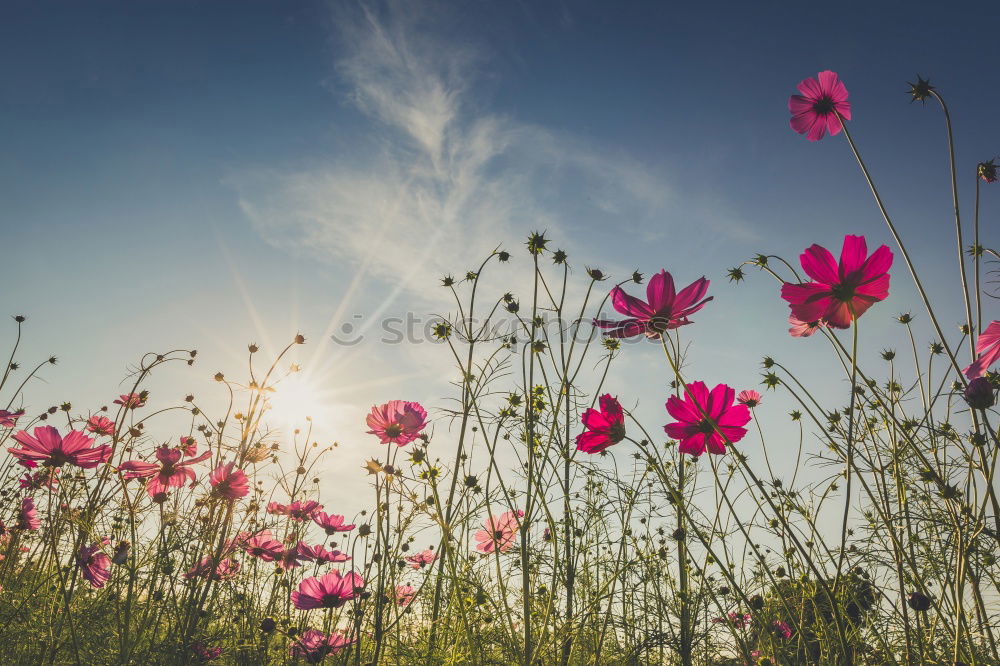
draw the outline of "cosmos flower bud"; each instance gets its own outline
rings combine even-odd
[[[995,159],[978,164],[977,173],[980,179],[987,183],[993,183],[997,181],[997,166]]]
[[[931,607],[931,600],[926,596],[918,592],[913,592],[907,595],[907,603],[910,607],[912,609],[919,612],[925,612]]]
[[[991,407],[995,404],[995,391],[990,381],[985,377],[979,377],[969,382],[968,387],[964,390],[964,396],[965,400],[970,407],[974,409],[987,409]]]

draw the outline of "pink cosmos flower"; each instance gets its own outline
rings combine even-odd
[[[371,412],[367,417],[368,433],[376,435],[383,444],[394,443],[400,447],[405,446],[419,437],[420,433],[427,425],[427,413],[419,403],[394,400],[379,406],[373,406]]]
[[[747,432],[743,427],[751,418],[747,405],[734,405],[735,390],[724,384],[719,384],[710,392],[702,381],[687,384],[683,400],[675,396],[670,397],[666,404],[667,412],[678,421],[665,425],[664,429],[668,436],[679,441],[679,451],[698,457],[707,449],[711,454],[723,455],[726,450],[726,439],[730,444],[741,440]]]
[[[264,561],[274,561],[282,557],[284,550],[282,543],[273,537],[270,530],[265,529],[253,535],[241,534],[237,540],[238,544],[250,555],[259,558]]]
[[[483,524],[484,529],[480,530],[474,535],[477,542],[476,549],[482,553],[505,552],[513,546],[516,540],[519,527],[519,518],[524,517],[524,512],[520,510],[516,512],[506,512],[497,516],[489,517]]]
[[[180,445],[179,447],[183,452],[185,456],[194,456],[197,452],[197,441],[195,438],[188,436],[181,436],[179,439]]]
[[[820,328],[824,326],[823,321],[804,322],[798,319],[794,315],[790,315],[788,321],[791,326],[788,331],[792,337],[808,337],[814,334]]]
[[[978,357],[975,362],[964,369],[964,373],[968,379],[974,379],[982,376],[988,368],[1000,359],[1000,321],[994,320],[979,336],[976,343],[976,350]]]
[[[121,394],[113,403],[122,406],[126,409],[136,409],[145,406],[148,393],[144,391],[140,393]]]
[[[200,642],[195,642],[190,647],[193,652],[200,662],[208,662],[217,659],[222,655],[223,651],[222,647],[209,647]]]
[[[590,454],[601,453],[611,446],[620,442],[625,437],[624,416],[621,406],[618,400],[607,393],[600,397],[600,411],[591,408],[586,410],[581,417],[581,422],[588,429],[576,436],[576,449]]]
[[[321,563],[338,563],[347,561],[352,558],[339,550],[327,551],[323,544],[313,546],[309,546],[303,542],[299,542],[298,549],[300,556],[304,559]]]
[[[23,478],[19,479],[19,488],[26,490],[39,490],[44,488],[48,490],[53,490],[58,483],[58,475],[60,470],[57,468],[44,468],[33,473],[27,472]]]
[[[774,633],[779,637],[787,640],[791,638],[793,633],[790,625],[783,621],[775,620],[772,625]]]
[[[223,581],[231,579],[237,575],[240,570],[240,566],[239,562],[230,558],[223,559],[215,566],[212,556],[205,556],[189,570],[182,575],[186,579],[199,578],[219,581]]]
[[[423,551],[409,556],[405,558],[413,569],[420,569],[434,562],[438,558],[435,552],[431,550],[425,550]]]
[[[246,474],[240,469],[235,467],[235,462],[220,465],[211,473],[209,478],[214,494],[229,500],[235,500],[246,496],[249,491],[249,483]]]
[[[802,268],[815,281],[801,284],[786,283],[782,286],[781,295],[790,305],[792,315],[803,322],[824,321],[828,326],[843,329],[849,328],[852,320],[858,318],[874,303],[883,300],[888,296],[890,279],[888,272],[893,260],[893,253],[883,244],[868,257],[865,237],[848,235],[844,239],[839,266],[833,256],[827,249],[815,244],[809,247],[800,257]]]
[[[267,508],[267,512],[274,515],[284,515],[293,520],[300,521],[305,521],[309,519],[313,513],[322,510],[322,505],[315,501],[310,500],[308,501],[295,501],[288,505],[280,504],[276,502],[269,502]]]
[[[15,427],[18,419],[26,413],[23,409],[16,412],[12,412],[0,409],[0,427],[12,428]]]
[[[742,390],[737,396],[737,402],[751,408],[758,406],[762,402],[762,397],[760,393],[754,390]]]
[[[276,561],[277,568],[287,571],[301,566],[303,562],[310,561],[311,550],[302,541],[294,545],[290,545],[282,551],[280,556]]]
[[[342,575],[338,572],[331,572],[319,577],[305,578],[299,585],[297,591],[292,592],[291,599],[296,609],[307,610],[318,608],[339,608],[345,603],[357,597],[364,586],[364,580],[357,574],[352,572]]]
[[[651,277],[647,286],[647,302],[632,297],[619,287],[612,288],[611,296],[614,309],[629,318],[620,321],[595,320],[594,325],[607,330],[606,335],[613,338],[627,338],[642,334],[651,339],[658,339],[662,332],[692,323],[688,318],[715,297],[704,297],[711,282],[703,277],[676,293],[672,275],[663,269],[658,274]]]
[[[355,642],[346,638],[341,632],[334,632],[328,635],[317,630],[309,629],[296,638],[290,649],[291,656],[302,659],[308,663],[320,663],[328,656],[336,653]]]
[[[726,618],[717,617],[712,619],[712,623],[723,623],[727,621],[733,624],[738,629],[746,629],[750,624],[752,618],[750,614],[733,612],[728,613]]]
[[[416,589],[409,585],[397,585],[395,589],[396,602],[398,606],[404,607],[409,605],[415,598],[417,591]]]
[[[145,486],[147,494],[152,497],[160,493],[165,493],[171,488],[178,488],[183,486],[186,480],[195,481],[196,476],[191,466],[210,457],[212,453],[208,452],[189,460],[182,460],[184,457],[183,450],[161,446],[154,451],[159,464],[136,460],[126,461],[119,466],[119,471],[124,471],[124,479],[144,478],[148,479]]]
[[[63,438],[53,426],[42,426],[34,429],[34,437],[24,431],[17,432],[13,437],[23,448],[8,448],[9,452],[18,459],[20,464],[30,469],[40,464],[57,468],[69,463],[85,469],[91,469],[108,460],[111,455],[111,447],[107,445],[92,447],[94,440],[81,432],[72,430]]]
[[[94,543],[89,546],[80,546],[77,557],[77,563],[80,568],[82,577],[94,588],[102,588],[110,577],[111,559],[100,549],[110,543],[110,539],[106,537],[99,542]]]
[[[22,498],[20,510],[18,515],[18,519],[14,527],[15,529],[35,531],[39,529],[40,525],[40,520],[38,517],[33,498],[27,497]]]
[[[319,511],[314,511],[311,515],[312,520],[318,525],[323,528],[327,535],[332,535],[338,532],[345,532],[353,530],[356,526],[353,524],[345,524],[345,518],[343,515],[329,514]]]
[[[98,415],[93,415],[87,420],[85,428],[88,432],[98,435],[103,435],[110,436],[114,434],[115,426],[114,421],[104,416]]]
[[[806,134],[810,141],[819,141],[828,130],[831,136],[838,134],[842,128],[841,121],[837,114],[845,120],[851,120],[850,104],[848,100],[848,91],[835,72],[827,70],[819,73],[818,78],[807,78],[800,82],[797,87],[802,94],[790,96],[788,106],[792,116],[790,122],[791,128],[799,134]]]

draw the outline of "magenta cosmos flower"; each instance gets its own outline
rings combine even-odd
[[[110,436],[114,434],[115,425],[113,421],[105,416],[98,415],[94,415],[87,419],[85,429],[92,434]]]
[[[434,562],[438,558],[435,552],[431,550],[425,550],[423,551],[409,556],[405,558],[406,560],[413,569],[420,569]]]
[[[189,570],[182,575],[186,579],[199,578],[220,581],[228,580],[236,576],[240,570],[240,566],[239,562],[230,558],[222,559],[217,565],[211,556],[205,556]]]
[[[343,515],[329,514],[316,510],[311,515],[312,520],[325,531],[327,535],[333,535],[339,532],[345,532],[353,530],[356,526],[353,524],[345,524],[345,518]]]
[[[421,431],[427,426],[427,413],[419,403],[394,400],[379,406],[373,406],[371,412],[367,417],[368,433],[376,435],[383,444],[394,443],[398,446],[402,447],[418,438]]]
[[[195,642],[190,647],[192,651],[200,662],[205,663],[220,658],[224,650],[220,647],[210,647],[200,642]]]
[[[357,574],[352,572],[342,575],[338,572],[331,572],[320,577],[305,578],[299,585],[297,591],[292,592],[291,599],[296,609],[307,610],[318,608],[339,608],[345,603],[357,597],[364,586],[364,580]]]
[[[111,447],[107,445],[92,447],[94,440],[81,432],[72,430],[63,438],[56,429],[50,425],[34,428],[34,437],[24,431],[17,432],[13,437],[23,448],[8,448],[9,452],[25,467],[34,468],[39,464],[56,467],[69,463],[85,469],[91,469],[108,460],[111,455]]]
[[[314,629],[309,629],[296,638],[290,649],[291,655],[296,658],[301,658],[307,663],[320,663],[328,656],[336,653],[348,646],[352,645],[355,641],[347,639],[341,632],[334,632],[328,635]]]
[[[748,431],[743,427],[751,418],[748,406],[741,404],[734,405],[735,390],[724,384],[719,384],[710,392],[702,381],[687,384],[683,400],[675,396],[670,397],[665,405],[668,413],[678,420],[663,427],[668,436],[679,441],[679,451],[698,457],[707,450],[713,454],[721,455],[725,453],[727,440],[731,444],[742,439]]]
[[[212,455],[209,451],[192,459],[184,459],[184,452],[180,449],[161,446],[154,451],[158,463],[150,463],[138,460],[132,460],[122,463],[118,469],[123,472],[126,480],[137,478],[146,478],[146,493],[153,497],[161,493],[166,493],[169,488],[178,488],[183,486],[186,480],[195,481],[196,475],[189,467],[208,458]]]
[[[964,373],[969,380],[981,377],[991,365],[1000,360],[1000,321],[993,321],[980,335],[976,343],[976,350],[978,357],[976,361],[964,369]]]
[[[851,120],[851,112],[847,89],[834,72],[828,70],[819,73],[817,78],[806,78],[796,86],[802,95],[791,95],[788,105],[792,116],[790,122],[791,128],[799,134],[806,134],[809,140],[817,141],[823,137],[828,130],[831,135],[837,135],[842,129],[841,121],[837,114],[845,120]]]
[[[303,542],[299,542],[298,547],[298,552],[303,559],[320,563],[338,563],[347,561],[352,558],[339,550],[327,551],[323,544],[313,546],[309,546]]]
[[[121,406],[126,409],[137,409],[145,406],[148,395],[147,391],[139,393],[121,394],[119,398],[114,400],[113,403]]]
[[[519,527],[519,519],[524,516],[524,512],[520,510],[516,512],[506,512],[497,516],[489,517],[483,524],[484,529],[480,530],[474,535],[477,542],[476,549],[482,553],[505,552],[513,546],[516,540]]]
[[[25,411],[22,409],[16,412],[12,412],[5,410],[0,410],[0,427],[12,428],[16,426],[17,420],[24,415]]]
[[[282,557],[284,550],[282,543],[274,538],[270,530],[266,529],[254,534],[241,533],[237,540],[238,545],[244,549],[249,555],[259,558],[264,561],[274,561]]]
[[[213,488],[212,493],[229,500],[235,500],[246,496],[250,490],[247,476],[243,471],[235,467],[234,461],[219,466],[211,473],[209,479]]]
[[[587,429],[576,437],[576,449],[590,454],[600,453],[623,440],[625,436],[624,417],[622,408],[618,400],[608,393],[600,397],[600,411],[591,408],[586,410],[581,417],[581,421]]]
[[[322,510],[323,506],[314,500],[302,501],[292,501],[289,505],[285,505],[275,502],[269,502],[267,508],[267,512],[275,515],[284,515],[293,520],[300,521],[304,521],[309,520],[314,513]]]
[[[703,308],[713,297],[705,297],[710,281],[703,277],[676,293],[672,275],[662,269],[658,274],[652,276],[647,286],[647,302],[631,296],[618,286],[611,290],[612,303],[615,310],[629,318],[619,321],[595,320],[594,325],[606,330],[606,335],[613,338],[627,338],[643,334],[652,339],[659,339],[660,333],[692,323],[687,317]]]
[[[39,529],[41,523],[37,513],[33,498],[26,497],[22,499],[17,521],[14,526],[15,529],[35,531]]]
[[[883,244],[868,257],[866,240],[861,236],[846,235],[844,239],[839,265],[827,249],[815,244],[809,247],[800,257],[802,268],[814,281],[800,284],[786,283],[782,286],[781,295],[789,303],[792,315],[802,322],[812,322],[821,320],[830,327],[846,329],[870,307],[888,296],[890,279],[888,272],[893,260],[893,253]]]
[[[77,563],[80,568],[82,577],[94,588],[102,588],[110,577],[111,558],[102,551],[102,547],[110,543],[110,539],[105,537],[99,542],[94,543],[89,546],[82,546],[79,550],[77,556]]]
[[[58,483],[58,475],[60,470],[57,468],[44,468],[33,473],[27,471],[24,476],[19,481],[19,488],[27,490],[39,490],[44,488],[48,490],[53,490]]]

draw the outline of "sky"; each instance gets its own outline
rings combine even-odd
[[[522,245],[529,231],[542,230],[578,264],[600,267],[616,280],[665,268],[683,285],[705,274],[715,299],[687,330],[693,374],[709,382],[759,388],[760,358],[772,354],[834,397],[847,391],[823,342],[788,338],[785,306],[772,279],[751,270],[746,284],[730,284],[725,271],[760,251],[793,259],[813,242],[838,250],[844,233],[866,235],[870,249],[892,241],[842,136],[811,143],[788,128],[787,100],[799,81],[827,68],[838,71],[850,93],[853,133],[949,332],[960,318],[946,138],[939,108],[909,102],[906,83],[921,74],[941,90],[953,115],[964,215],[970,214],[976,163],[1000,154],[994,32],[1000,10],[988,3],[820,3],[392,2],[13,2],[0,6],[0,312],[28,316],[20,359],[60,357],[25,394],[31,409],[69,400],[80,414],[111,401],[143,352],[195,347],[199,362],[155,374],[153,397],[174,402],[190,392],[217,401],[214,373],[242,376],[249,342],[271,355],[300,331],[309,343],[295,352],[318,404],[317,437],[342,443],[337,455],[351,469],[373,451],[363,420],[370,405],[397,398],[422,401],[439,419],[449,389],[446,351],[439,344],[385,344],[378,333],[385,317],[426,317],[449,309],[440,276],[465,273],[498,245],[511,250],[511,289],[528,262]],[[608,387],[659,427],[667,370],[655,346],[631,346],[616,364]],[[894,317],[905,310],[925,317],[897,252],[891,295],[862,320],[862,358],[873,364],[882,348],[902,345]],[[331,472],[323,479],[323,495],[344,507],[356,501],[358,480]],[[779,434],[786,431],[788,406],[775,394],[770,419]],[[983,191],[983,229],[995,228],[996,193]],[[363,341],[347,346],[330,339],[347,324]],[[0,342],[13,343],[14,324],[0,328]]]

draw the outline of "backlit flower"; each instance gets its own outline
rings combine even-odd
[[[762,397],[760,393],[754,390],[743,390],[737,396],[737,402],[751,408],[758,406],[761,403]]]
[[[186,579],[199,578],[220,581],[228,580],[236,576],[240,570],[240,566],[239,562],[230,558],[223,559],[216,565],[212,557],[205,556],[189,570],[182,575]]]
[[[114,434],[115,424],[110,418],[99,415],[94,415],[87,419],[85,429],[89,432],[98,435],[103,435],[110,436]]]
[[[789,332],[792,337],[808,337],[814,334],[820,328],[824,325],[822,321],[803,322],[793,315],[789,315],[788,321],[790,325]]]
[[[824,321],[827,325],[835,328],[846,329],[872,305],[888,296],[890,277],[888,272],[894,257],[887,246],[882,245],[868,257],[865,237],[848,235],[844,239],[839,266],[831,253],[827,249],[815,244],[809,247],[800,257],[802,268],[815,281],[801,284],[786,283],[782,286],[781,295],[790,305],[792,315],[802,322]]]
[[[14,526],[14,529],[35,531],[39,529],[40,524],[33,498],[27,497],[22,498],[17,520]]]
[[[749,408],[742,404],[734,404],[735,390],[724,384],[719,384],[710,391],[702,381],[687,384],[683,399],[673,396],[668,399],[666,406],[668,413],[677,420],[663,427],[668,436],[679,441],[679,451],[698,457],[707,450],[712,454],[723,455],[726,451],[726,442],[733,443],[742,439],[747,431],[743,426],[751,419]]]
[[[237,540],[238,545],[244,549],[249,555],[260,558],[264,561],[273,561],[283,556],[284,550],[282,543],[274,538],[269,529],[265,529],[257,533],[250,535],[240,535]]]
[[[614,309],[629,318],[619,321],[595,320],[594,325],[606,330],[606,335],[615,338],[627,338],[642,334],[651,339],[658,339],[662,332],[692,323],[688,318],[715,297],[705,297],[710,281],[703,277],[676,293],[672,275],[663,269],[658,274],[651,277],[647,285],[647,301],[632,297],[619,287],[611,289],[611,298]]]
[[[409,556],[405,558],[411,567],[415,569],[420,569],[434,562],[438,558],[435,552],[431,550],[425,550]]]
[[[218,466],[210,475],[209,479],[213,488],[212,493],[229,500],[235,500],[246,496],[249,491],[249,483],[246,474],[240,469],[235,467],[235,461]]]
[[[410,604],[414,599],[417,593],[416,589],[409,585],[397,585],[395,589],[395,596],[397,605],[404,607]]]
[[[972,379],[982,376],[990,366],[1000,359],[1000,321],[993,321],[979,336],[976,343],[977,360],[963,370],[967,378]]]
[[[484,529],[480,530],[474,535],[477,542],[476,549],[482,553],[505,552],[513,546],[516,540],[519,527],[519,519],[525,514],[522,510],[515,512],[506,512],[499,515],[489,517],[483,524]]]
[[[77,555],[77,563],[80,568],[82,577],[94,588],[102,588],[110,577],[110,571],[111,561],[108,555],[103,552],[101,548],[111,542],[107,537],[98,542],[94,543],[89,546],[82,546]]]
[[[302,580],[296,591],[292,592],[291,599],[296,609],[305,610],[320,608],[339,608],[345,603],[357,597],[364,585],[363,579],[357,574],[352,572],[342,575],[338,572],[331,572],[319,577],[313,577]]]
[[[791,638],[793,633],[791,626],[787,623],[776,619],[772,624],[774,634],[780,638],[787,640]]]
[[[114,404],[120,405],[126,409],[135,409],[143,407],[146,403],[147,395],[145,391],[144,392],[138,393],[123,394],[113,401]]]
[[[16,426],[16,423],[19,418],[24,415],[25,411],[22,409],[15,412],[0,409],[0,427],[12,428]]]
[[[223,651],[222,647],[209,647],[200,642],[195,642],[190,647],[192,651],[200,662],[208,662],[217,659],[222,655]]]
[[[383,444],[393,443],[401,447],[415,440],[427,424],[427,413],[419,403],[394,400],[379,406],[373,406],[371,412],[367,417],[368,433],[376,435]]]
[[[356,642],[347,638],[341,632],[334,632],[328,635],[310,628],[294,639],[290,649],[291,655],[296,658],[301,658],[307,663],[319,663],[329,656]]]
[[[23,430],[13,435],[14,440],[21,444],[23,448],[8,448],[9,452],[16,457],[21,465],[32,469],[39,464],[56,467],[69,463],[85,469],[91,469],[108,460],[111,455],[111,447],[107,445],[92,447],[94,440],[81,432],[73,430],[62,437],[56,428],[49,426],[42,426],[34,429],[34,437]]]
[[[581,422],[588,429],[576,436],[576,449],[591,454],[599,453],[620,442],[625,437],[624,416],[621,406],[618,400],[608,393],[600,397],[600,411],[591,408],[586,410],[581,417]]]
[[[293,520],[300,521],[305,521],[311,518],[312,514],[322,510],[323,506],[314,500],[302,501],[297,500],[288,505],[284,505],[276,502],[270,502],[267,507],[267,512],[276,515],[284,515]]]
[[[298,545],[298,550],[299,554],[303,559],[320,563],[338,563],[347,561],[352,558],[338,550],[328,551],[322,543],[311,547],[300,541]]]
[[[797,87],[801,94],[790,96],[788,106],[792,116],[790,123],[792,129],[800,134],[806,134],[809,140],[817,141],[823,137],[828,130],[831,135],[837,135],[842,129],[841,119],[851,120],[851,113],[848,92],[836,73],[826,70],[818,74],[817,78],[807,78],[800,82]]]
[[[345,532],[353,530],[356,526],[353,524],[345,524],[345,519],[344,515],[328,514],[318,510],[311,514],[312,520],[323,529],[328,535],[332,535],[338,532]]]
[[[19,488],[26,490],[38,490],[44,488],[52,491],[58,483],[59,468],[48,468],[44,468],[33,473],[27,472],[19,481]]]
[[[191,466],[210,457],[212,453],[207,451],[201,455],[189,460],[185,459],[182,449],[160,446],[155,451],[156,463],[151,463],[139,460],[132,460],[122,463],[118,469],[124,473],[123,477],[127,480],[137,478],[146,478],[146,492],[152,497],[161,493],[165,493],[171,488],[178,488],[183,486],[186,480],[195,481],[196,476]]]

